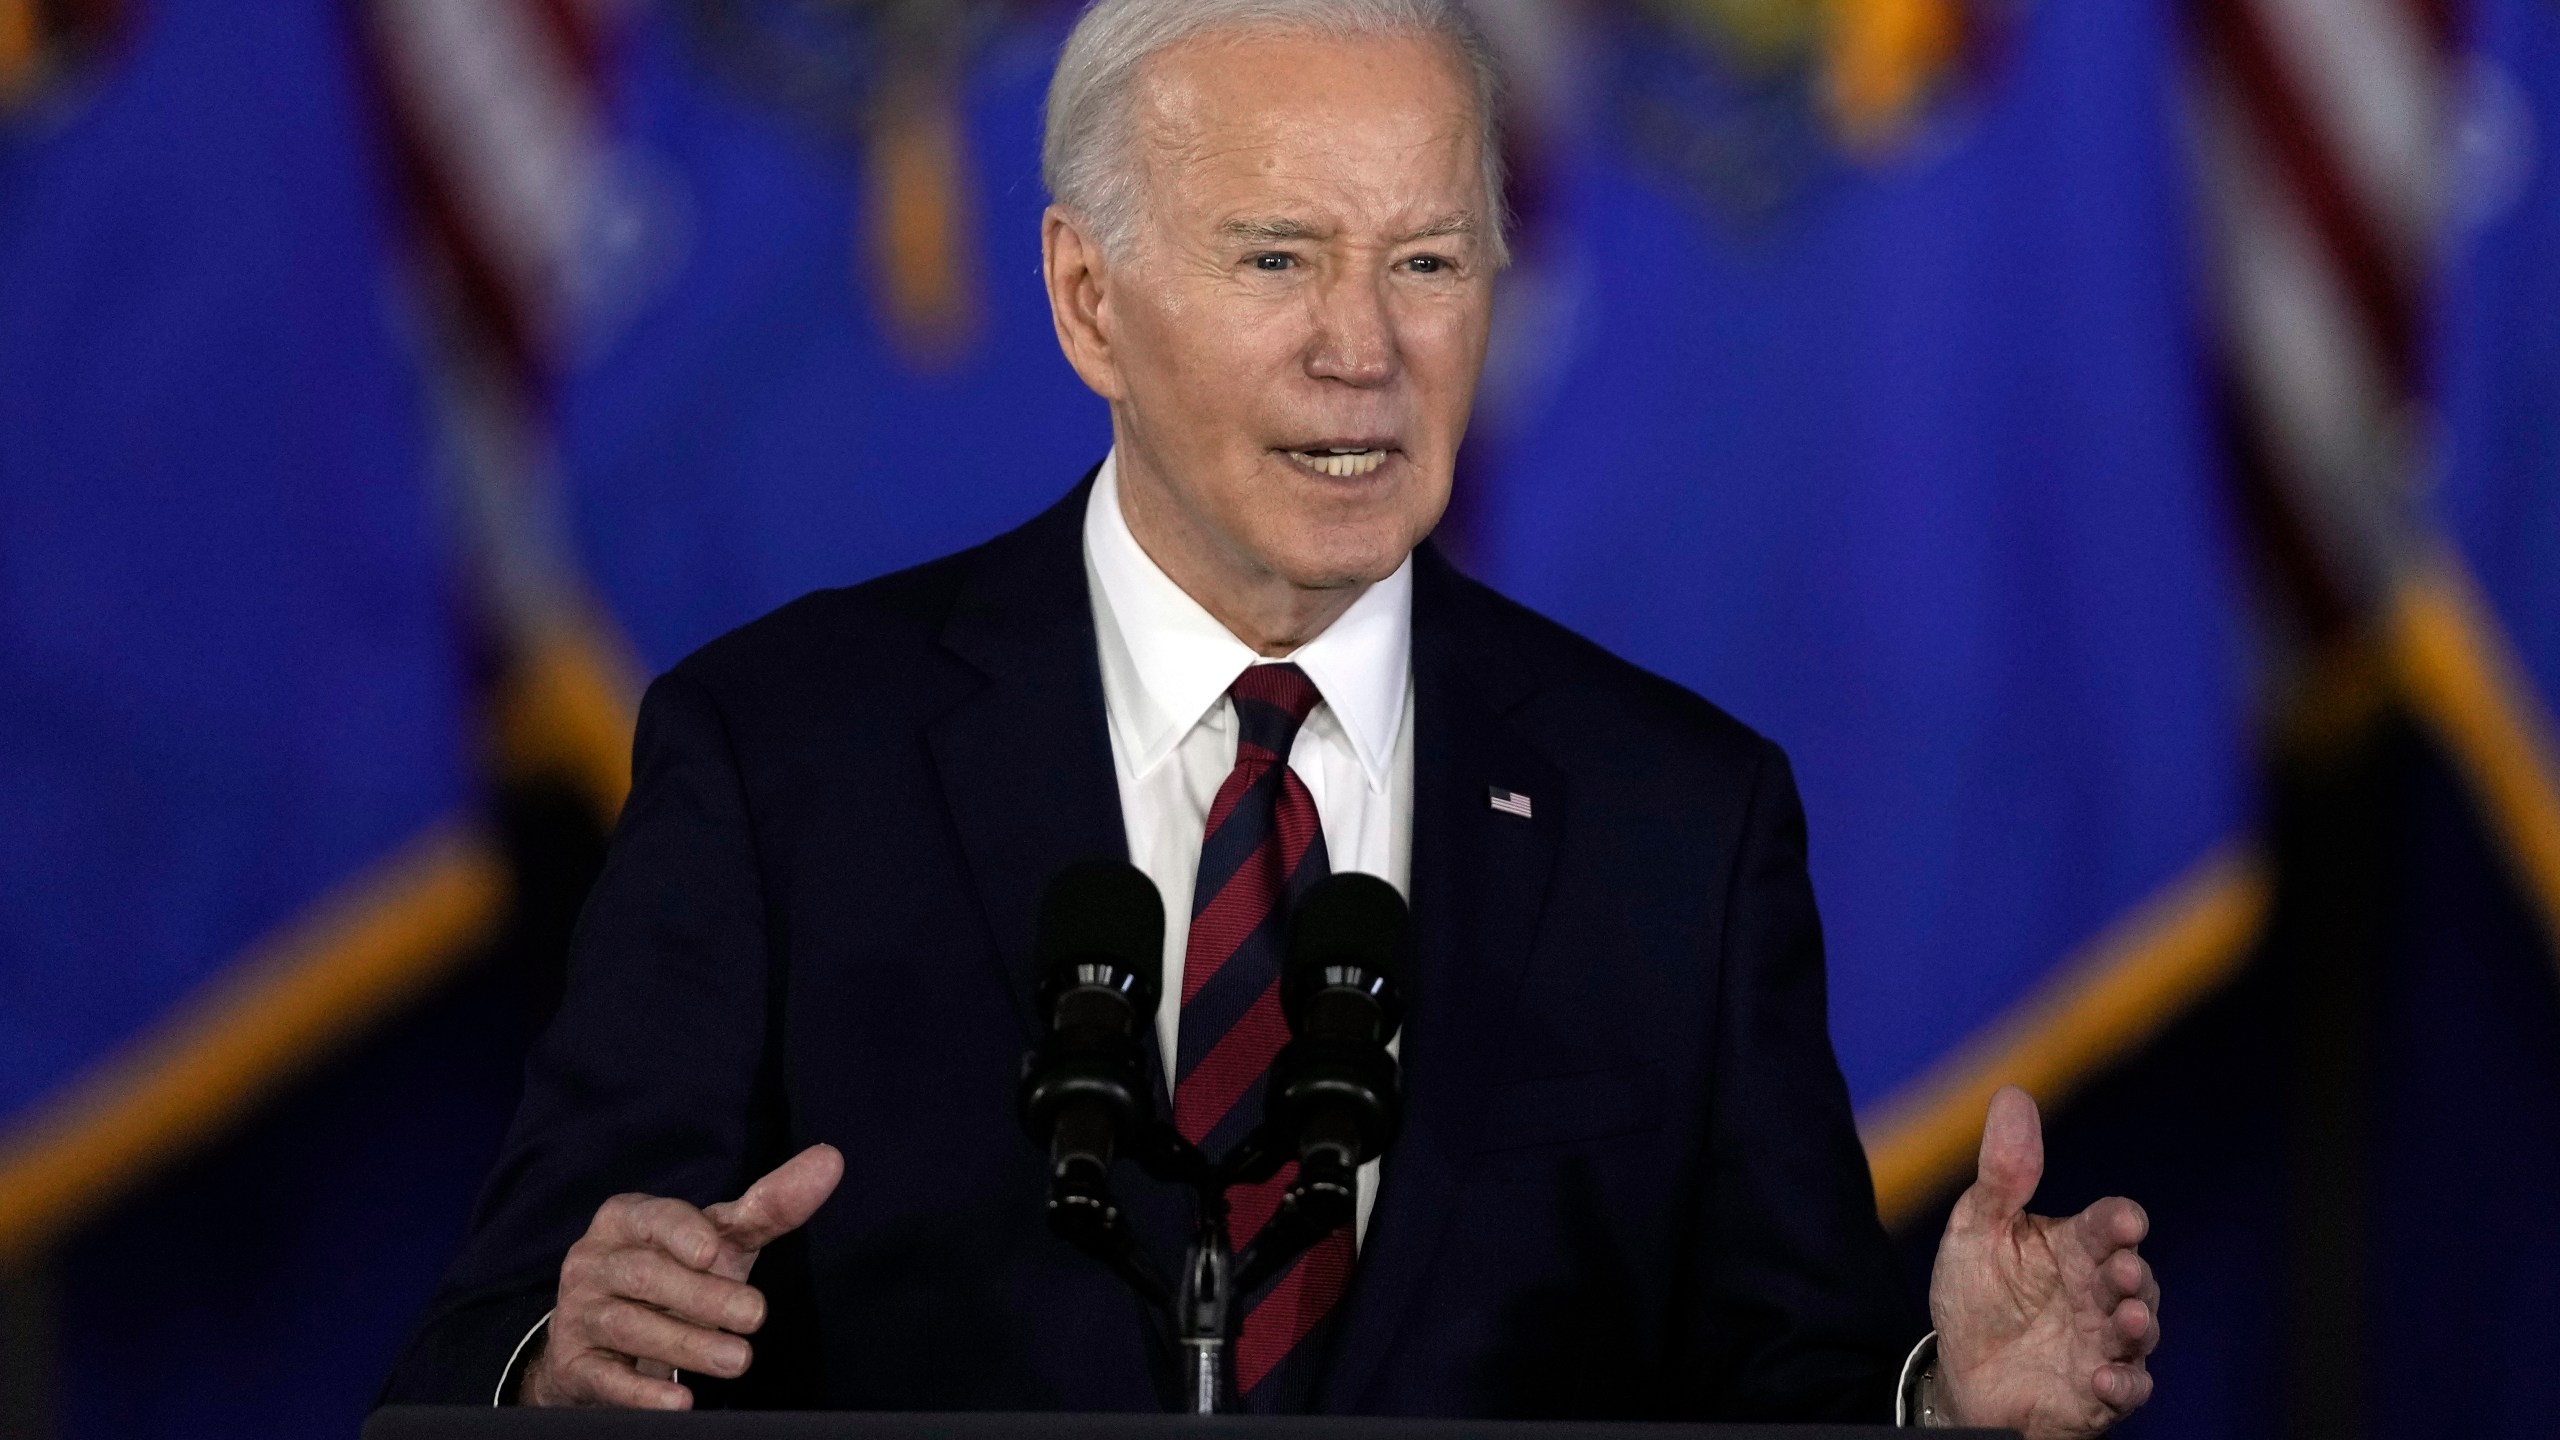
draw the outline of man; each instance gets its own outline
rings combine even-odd
[[[1931,1286],[1932,1340],[1904,1310],[1825,1026],[1822,967],[1797,798],[1782,754],[1731,718],[1456,575],[1431,547],[1482,362],[1502,238],[1491,66],[1446,0],[1101,0],[1069,40],[1049,96],[1043,269],[1064,354],[1112,412],[1112,455],[1051,512],[978,549],[856,588],[811,596],[707,647],[654,684],[642,709],[631,801],[577,939],[571,982],[469,1242],[386,1397],[683,1408],[698,1399],[887,1408],[1165,1408],[1177,1373],[1165,1327],[1097,1264],[1044,1233],[1044,1159],[1016,1130],[1010,1084],[1030,1035],[1031,913],[1044,878],[1078,857],[1126,854],[1158,883],[1171,915],[1157,1044],[1174,1122],[1213,1151],[1250,1123],[1278,1032],[1269,997],[1287,898],[1329,870],[1370,870],[1410,893],[1419,941],[1404,1045],[1409,1121],[1346,1226],[1243,1307],[1236,1378],[1250,1409],[1885,1420],[2015,1426],[2038,1438],[2093,1434],[2145,1401],[2157,1306],[2138,1207],[2113,1199],[2060,1222],[2024,1214],[2041,1166],[2036,1116],[2019,1091],[1994,1100],[1978,1180],[1954,1213]],[[1120,1182],[1142,1240],[1168,1269],[1187,1227],[1181,1195],[1130,1172]],[[1238,1198],[1240,1241],[1269,1191]]]

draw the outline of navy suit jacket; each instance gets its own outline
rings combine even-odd
[[[809,595],[705,647],[652,684],[640,710],[631,796],[575,938],[566,1000],[529,1062],[523,1101],[462,1252],[385,1389],[384,1400],[484,1403],[517,1341],[550,1305],[562,1256],[607,1197],[630,1190],[714,1203],[813,1141],[842,1149],[846,1178],[811,1223],[758,1261],[771,1312],[747,1378],[702,1389],[705,1402],[823,1407],[1162,1410],[1178,1395],[1172,1334],[1108,1272],[1046,1231],[1044,1158],[1017,1128],[1012,1087],[1033,1031],[1032,916],[1044,880],[1073,858],[1126,853],[1081,547],[1087,484],[1029,524],[975,549],[855,587]],[[1324,1411],[1427,1415],[1889,1420],[1895,1369],[1920,1330],[1883,1231],[1826,1024],[1824,971],[1798,797],[1782,752],[1719,710],[1463,577],[1427,544],[1417,553],[1413,609],[1416,747],[1410,896],[1419,940],[1402,1051],[1409,1099],[1346,1300],[1286,1371],[1293,1405]],[[1117,1185],[1162,1273],[1174,1271],[1189,1224],[1183,1196],[1122,1165]],[[1534,819],[1491,808],[1492,787],[1531,796]]]

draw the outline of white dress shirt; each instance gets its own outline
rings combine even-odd
[[[1131,861],[1155,883],[1165,903],[1167,922],[1158,1039],[1172,1088],[1189,917],[1208,810],[1235,762],[1239,733],[1228,686],[1251,664],[1272,663],[1236,637],[1162,571],[1132,535],[1119,504],[1115,456],[1105,458],[1087,504],[1084,549],[1114,761]],[[1413,785],[1411,643],[1411,558],[1372,587],[1322,633],[1283,659],[1298,666],[1324,698],[1298,732],[1289,760],[1317,807],[1332,872],[1372,873],[1408,893]],[[1378,1181],[1375,1160],[1359,1172],[1355,1236],[1364,1236]]]

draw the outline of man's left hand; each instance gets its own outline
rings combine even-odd
[[[1936,1400],[1939,1411],[1962,1424],[2014,1428],[2031,1440],[2068,1440],[2102,1433],[2148,1400],[2153,1386],[2145,1361],[2158,1342],[2158,1285],[2137,1249],[2149,1226],[2142,1208],[2125,1198],[2107,1198],[2064,1220],[2025,1212],[2042,1175],[2043,1153],[2038,1112],[2025,1091],[2009,1086],[1994,1095],[1986,1121],[1976,1180],[1953,1209],[1934,1266],[1929,1307],[1939,1335]]]

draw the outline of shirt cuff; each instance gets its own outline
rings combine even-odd
[[[554,1311],[546,1311],[519,1341],[503,1369],[491,1401],[493,1408],[518,1404],[516,1397],[521,1378],[521,1369],[534,1351],[534,1341],[543,1334]]]
[[[1938,1351],[1938,1334],[1933,1330],[1916,1344],[1903,1365],[1896,1393],[1895,1426],[1903,1428],[1936,1428],[1942,1419],[1922,1404],[1923,1383],[1933,1375]]]

